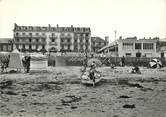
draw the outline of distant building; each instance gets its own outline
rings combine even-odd
[[[99,50],[101,52],[109,54],[113,56],[117,56],[122,57],[122,56],[129,57],[157,57],[158,55],[156,49],[156,45],[157,39],[137,39],[137,37],[128,38],[124,39],[123,40],[121,36],[117,41],[110,44],[110,45]]]
[[[72,27],[59,27],[59,25],[55,26],[57,27],[53,27],[50,25],[46,26],[48,27],[40,26],[18,26],[16,23],[14,26],[14,42],[16,46],[17,49],[23,52],[47,52],[45,51],[52,52],[58,52],[56,51],[65,52],[72,52],[70,51],[76,52],[80,52],[91,51],[91,31],[89,27],[76,27],[70,26]]]
[[[13,49],[13,39],[9,38],[0,38],[0,51],[11,52]]]
[[[92,52],[98,52],[98,50],[107,45],[108,45],[108,37],[105,37],[105,40],[99,37],[91,37],[91,48]]]
[[[157,44],[157,50],[160,58],[161,57],[166,57],[166,38],[164,39],[158,39]]]

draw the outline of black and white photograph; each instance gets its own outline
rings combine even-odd
[[[0,0],[0,117],[166,117],[166,0]]]

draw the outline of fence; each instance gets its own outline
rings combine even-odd
[[[125,65],[130,66],[136,65],[141,66],[147,67],[148,66],[150,61],[155,58],[153,57],[154,58],[147,57],[143,58],[131,57],[126,57],[125,60]],[[84,59],[85,61],[85,56],[60,56],[63,57],[64,61],[67,66],[82,66],[83,64]],[[108,66],[110,66],[110,64],[115,64],[116,66],[120,66],[121,61],[121,57],[95,57],[97,58],[101,61],[103,65]],[[49,57],[49,61],[48,62],[49,66],[56,66],[56,60],[55,58],[57,57]],[[163,66],[166,66],[166,58],[156,58],[158,59],[162,62]]]

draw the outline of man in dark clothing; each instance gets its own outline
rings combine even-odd
[[[124,55],[121,59],[122,67],[125,66],[125,58]]]
[[[26,57],[28,56],[24,56],[22,59],[23,66],[24,68],[24,73],[26,70]]]
[[[29,56],[27,57],[26,58],[26,72],[29,73],[30,67],[30,63],[31,57]]]

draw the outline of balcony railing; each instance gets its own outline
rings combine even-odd
[[[71,39],[73,37],[70,35],[71,36],[67,35],[60,35],[60,38],[63,39]]]
[[[19,44],[32,45],[46,45],[46,42],[14,42],[15,44]]]
[[[49,45],[53,45],[57,46],[58,45],[57,42],[49,42]]]
[[[70,42],[60,42],[61,45],[72,45],[72,43]]]
[[[72,43],[75,45],[76,45],[80,44],[77,42]]]
[[[84,45],[86,43],[82,42],[79,42],[80,45]]]
[[[90,45],[90,43],[89,42],[85,42],[85,45]]]
[[[49,38],[52,39],[57,39],[59,37],[52,35],[50,35]]]
[[[14,35],[14,37],[27,38],[46,38],[46,35]]]

